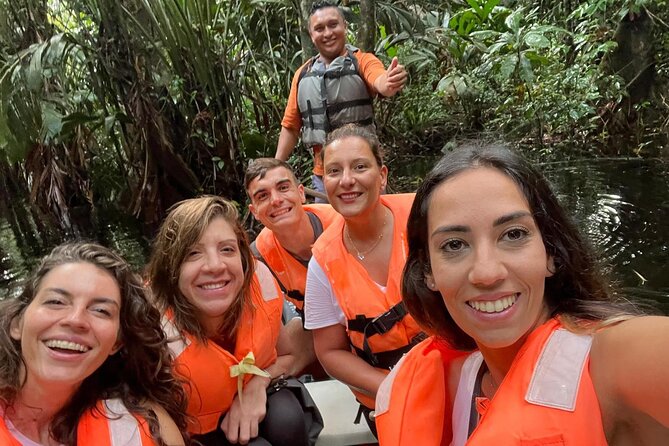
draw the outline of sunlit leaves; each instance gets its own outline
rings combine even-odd
[[[530,31],[525,35],[524,40],[525,44],[530,47],[539,48],[547,48],[550,46],[550,42],[548,38],[543,34],[539,32],[535,31]]]

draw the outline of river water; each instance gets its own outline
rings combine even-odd
[[[624,293],[635,299],[649,301],[662,312],[669,315],[669,207],[669,162],[657,160],[588,159],[584,160],[543,164],[541,168],[555,187],[563,204],[571,211],[579,225],[589,237],[605,262],[612,267],[612,275]],[[36,257],[50,248],[48,243],[27,253],[19,248],[5,217],[0,214],[0,297],[7,295],[34,264]],[[104,243],[116,249],[139,268],[147,256],[148,242],[140,236],[138,228],[126,221],[110,219],[107,226],[96,236]],[[424,172],[435,160],[419,158],[405,164],[400,170],[408,169],[412,172]],[[35,240],[42,239],[36,234]]]

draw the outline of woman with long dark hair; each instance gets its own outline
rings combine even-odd
[[[410,312],[432,337],[413,349],[385,382],[377,400],[381,444],[464,445],[525,444],[652,445],[669,443],[669,387],[666,383],[669,366],[665,343],[669,338],[669,317],[641,316],[638,308],[613,294],[589,247],[556,198],[543,176],[524,158],[499,145],[471,144],[445,155],[419,188],[409,220],[409,256],[404,273],[403,294]],[[444,342],[466,351],[479,350],[460,360],[444,365],[440,353]]]

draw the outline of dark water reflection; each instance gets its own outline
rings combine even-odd
[[[636,299],[651,299],[665,314],[669,314],[669,206],[669,163],[656,160],[603,160],[599,159],[546,164],[540,166],[556,188],[563,203],[575,216],[578,223],[591,239],[603,258],[613,269],[613,276],[623,288],[624,292]],[[34,256],[22,254],[4,217],[0,215],[0,299],[33,266],[35,257],[49,250],[50,245],[33,250]],[[91,237],[119,251],[135,266],[140,268],[146,257],[148,241],[140,237],[138,228],[131,222],[110,217],[104,227]],[[419,181],[416,177],[427,171],[434,163],[434,159],[416,158],[406,163],[396,162],[391,176],[396,180],[404,176],[401,182],[407,190],[416,186]]]
[[[649,301],[669,316],[669,209],[669,162],[659,160],[621,159],[589,159],[585,160],[538,164],[553,185],[561,201],[574,217],[581,228],[587,235],[605,264],[611,267],[611,276],[625,295],[638,300]],[[418,157],[407,162],[396,163],[397,168],[390,174],[401,184],[415,186],[421,181],[415,178],[415,172],[427,172],[437,160],[431,158]]]
[[[591,160],[584,162],[545,165],[544,170],[559,192],[562,201],[576,217],[578,223],[590,238],[604,261],[613,267],[613,276],[630,296],[656,301],[664,313],[669,314],[669,196],[669,163],[655,160]]]
[[[105,215],[100,219],[106,222],[97,229],[90,229],[88,233],[82,234],[49,234],[47,238],[34,233],[30,241],[31,245],[26,249],[25,244],[13,234],[6,216],[0,215],[0,299],[16,292],[17,288],[23,278],[27,276],[41,257],[46,254],[56,245],[66,240],[81,239],[96,241],[117,251],[137,270],[141,269],[147,259],[149,241],[141,236],[140,227],[138,221],[117,215]]]

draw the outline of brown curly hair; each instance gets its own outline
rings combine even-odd
[[[16,319],[22,317],[26,309],[35,297],[45,276],[56,267],[72,263],[89,263],[109,273],[115,280],[120,289],[121,303],[119,318],[121,349],[108,357],[96,371],[85,379],[67,404],[53,418],[50,429],[54,439],[67,445],[75,445],[77,425],[83,414],[94,407],[99,400],[115,398],[122,400],[127,409],[146,419],[153,438],[161,445],[165,444],[161,437],[156,413],[148,407],[147,403],[154,403],[163,407],[183,433],[186,427],[186,399],[182,384],[172,373],[172,361],[161,325],[160,311],[153,307],[139,276],[133,272],[127,262],[111,250],[97,244],[84,242],[74,242],[60,245],[42,260],[31,276],[27,279],[19,297],[0,302],[0,398],[5,406],[11,406],[26,382],[21,378],[21,369],[26,366],[22,356],[20,342],[10,337],[10,328]]]

